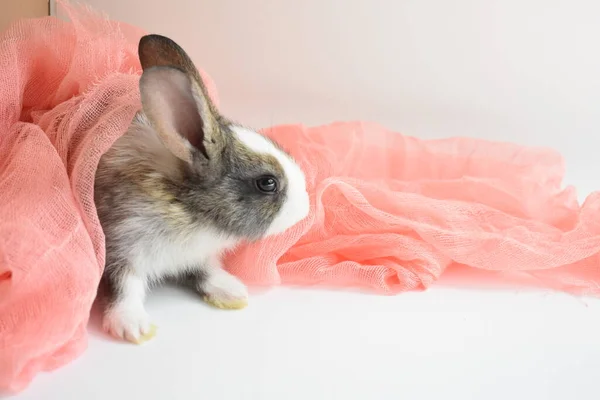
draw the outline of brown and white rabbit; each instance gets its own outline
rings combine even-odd
[[[304,218],[309,212],[309,201],[303,172],[290,156],[273,142],[258,133],[231,122],[219,114],[209,97],[198,71],[184,50],[171,40],[160,35],[146,35],[139,42],[139,55],[143,71],[139,84],[142,106],[128,130],[100,160],[95,182],[95,200],[99,217],[106,239],[106,264],[99,291],[99,299],[104,306],[103,326],[105,330],[117,337],[138,343],[153,335],[153,328],[144,306],[144,300],[149,286],[166,279],[178,279],[190,284],[207,302],[221,308],[243,308],[247,303],[248,293],[244,284],[221,267],[220,254],[244,240],[251,241],[284,231]]]

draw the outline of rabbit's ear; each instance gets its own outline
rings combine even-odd
[[[142,38],[139,45],[139,54],[143,72],[140,82],[141,99],[144,112],[169,150],[179,158],[191,164],[195,150],[200,152],[205,158],[210,159],[213,152],[218,151],[221,137],[219,126],[219,116],[207,93],[199,73],[184,50],[170,39],[157,35],[149,35]]]

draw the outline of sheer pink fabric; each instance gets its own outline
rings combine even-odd
[[[127,128],[140,105],[138,83],[141,70],[137,54],[137,44],[144,31],[127,25],[108,21],[88,10],[63,5],[62,10],[68,13],[72,22],[66,22],[53,18],[21,21],[9,28],[0,39],[0,389],[22,390],[39,371],[57,368],[79,355],[86,347],[86,329],[90,310],[104,265],[104,238],[96,213],[93,200],[94,175],[100,157]],[[207,80],[208,89],[214,94],[213,83]]]
[[[523,271],[550,287],[580,294],[599,294],[600,196],[593,193],[581,207],[572,188],[561,190],[563,167],[560,156],[551,151],[466,139],[424,141],[394,133],[374,124],[351,122],[311,128],[296,125],[276,127],[264,132],[280,141],[305,168],[313,203],[310,216],[285,234],[240,249],[226,259],[230,269],[250,284],[269,285],[280,283],[368,288],[386,294],[429,287],[451,264],[498,271]],[[63,22],[52,18],[24,21],[13,26],[0,39],[0,280],[0,388],[22,390],[39,371],[55,369],[77,357],[86,347],[86,326],[104,261],[104,239],[93,204],[93,178],[99,158],[126,129],[139,106],[137,44],[142,30],[103,19],[88,11],[66,7],[72,22]]]

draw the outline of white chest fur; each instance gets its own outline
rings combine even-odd
[[[149,280],[158,280],[165,277],[176,275],[188,269],[211,269],[221,267],[218,259],[224,251],[228,250],[235,246],[237,240],[221,236],[210,230],[199,230],[195,232],[186,234],[172,234],[167,236],[147,233],[144,239],[136,243],[130,253],[130,262],[134,267],[136,274],[141,275]]]
[[[199,230],[185,234],[181,233],[159,234],[160,230],[148,229],[129,250],[127,259],[135,273],[125,275],[120,282],[120,294],[117,302],[104,313],[103,328],[114,336],[124,338],[137,343],[145,337],[153,335],[152,326],[143,304],[148,286],[153,281],[180,274],[186,270],[201,269],[206,272],[206,276],[196,288],[201,291],[207,302],[225,308],[240,308],[247,304],[248,293],[244,284],[221,268],[219,258],[222,253],[236,244],[236,240],[222,237],[209,230]]]

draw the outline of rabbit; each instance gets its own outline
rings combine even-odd
[[[103,308],[103,329],[114,337],[134,343],[141,343],[153,337],[156,329],[145,309],[144,300],[150,287],[165,280],[175,279],[190,286],[209,304],[223,309],[238,309],[247,306],[248,290],[240,280],[223,269],[221,255],[241,242],[250,242],[285,231],[305,218],[309,211],[309,197],[302,168],[277,143],[250,129],[230,121],[220,114],[211,100],[199,73],[190,58],[180,46],[167,37],[153,34],[141,37],[138,50],[142,71],[139,86],[142,106],[128,129],[100,159],[94,183],[94,198],[100,223],[105,236],[106,260],[98,291],[98,299]]]

